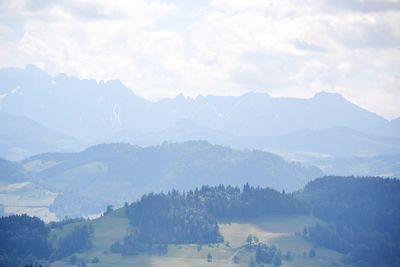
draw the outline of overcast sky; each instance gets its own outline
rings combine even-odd
[[[339,92],[351,101],[388,118],[400,117],[400,0],[224,0],[172,0],[156,1],[134,0],[80,0],[58,1],[36,0],[32,1],[0,0],[0,67],[23,67],[27,64],[34,64],[52,74],[62,72],[83,78],[94,78],[98,80],[119,79],[137,94],[150,99],[170,97],[182,92],[185,96],[208,95],[237,95],[250,91],[266,92],[274,96],[310,97],[319,91]]]

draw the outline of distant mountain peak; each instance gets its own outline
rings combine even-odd
[[[93,80],[81,79],[73,77],[60,78],[49,76],[33,65],[27,65],[29,71],[17,69],[0,70],[0,78],[2,86],[0,93],[2,112],[26,116],[48,127],[86,141],[101,140],[127,129],[139,129],[143,133],[156,133],[174,126],[179,120],[190,119],[201,128],[202,134],[206,133],[219,139],[223,137],[206,130],[210,129],[238,136],[273,136],[286,134],[304,129],[321,129],[339,126],[351,128],[364,132],[387,135],[398,135],[399,123],[395,121],[389,125],[388,121],[378,115],[366,110],[347,100],[341,94],[328,92],[318,92],[313,98],[303,99],[291,97],[273,97],[264,92],[249,92],[240,96],[217,96],[209,95],[192,98],[180,94],[171,98],[166,98],[153,102],[136,95],[133,91],[118,81],[97,82]],[[185,137],[198,138],[205,135],[198,135],[188,130]],[[172,140],[182,136],[168,131]],[[23,95],[11,94],[16,87]]]
[[[186,98],[183,93],[178,93],[180,94],[176,95],[174,99],[177,100],[184,100],[182,101],[186,100]]]
[[[192,128],[197,127],[195,128],[199,127],[194,121],[187,119],[182,119],[178,121],[177,121],[175,125],[177,127],[194,127]]]
[[[315,94],[313,98],[316,99],[338,99],[347,101],[346,98],[345,98],[339,93],[334,92],[320,91]]]
[[[248,97],[260,97],[258,96],[268,97],[272,98],[271,95],[266,92],[260,92],[251,91],[247,92],[241,96]]]
[[[105,82],[105,84],[116,87],[124,87],[124,88],[126,87],[120,80],[116,79],[111,79],[113,80],[109,80]]]
[[[33,77],[41,77],[50,78],[50,75],[45,71],[35,65],[29,64],[28,63],[25,67],[24,71],[28,74],[32,76]]]
[[[25,67],[25,70],[30,71],[37,71],[44,72],[44,71],[35,65],[31,64],[27,64]]]

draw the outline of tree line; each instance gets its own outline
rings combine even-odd
[[[332,249],[345,254],[344,261],[355,266],[400,266],[400,181],[396,179],[373,177],[340,177],[331,176],[317,179],[307,184],[299,197],[310,206],[313,215],[327,222],[326,224],[317,224],[304,229],[303,236],[319,245]]]
[[[52,223],[47,225],[40,219],[36,217],[26,215],[13,215],[5,217],[0,217],[0,266],[10,267],[17,266],[48,266],[49,262],[62,258],[76,252],[81,252],[91,247],[90,238],[93,230],[90,224],[84,224],[75,226],[69,233],[64,236],[59,238],[57,244],[50,243],[50,229],[58,227],[62,227],[77,220],[72,220],[57,224]]]
[[[223,238],[219,230],[217,221],[221,219],[252,218],[265,215],[278,214],[312,214],[325,222],[307,227],[303,230],[303,237],[317,244],[343,253],[345,262],[355,266],[400,266],[400,181],[396,179],[386,179],[375,177],[338,177],[330,176],[317,179],[307,184],[303,190],[293,194],[289,194],[266,188],[255,187],[245,184],[242,188],[231,186],[206,186],[185,192],[174,190],[165,193],[152,193],[145,195],[139,200],[131,204],[126,203],[123,210],[131,225],[131,230],[124,239],[114,243],[110,250],[125,255],[133,255],[144,252],[155,254],[163,254],[167,252],[167,244],[190,243],[202,244],[223,242]],[[0,218],[0,266],[20,266],[24,263],[34,263],[36,259],[54,260],[90,248],[90,241],[93,230],[90,223],[80,220],[72,220],[47,225],[39,219],[25,215],[14,215]],[[259,262],[267,262],[276,255],[281,256],[278,251],[260,245],[258,252]],[[50,244],[50,228],[73,227],[65,236],[57,237],[58,242]],[[251,244],[258,244],[252,236],[247,242]]]
[[[248,218],[274,214],[306,213],[306,207],[291,194],[281,193],[275,190],[268,188],[253,187],[246,183],[242,188],[222,185],[216,186],[203,186],[187,192],[180,192],[174,189],[166,193],[152,193],[145,195],[139,200],[130,205],[126,204],[124,209],[132,227],[131,233],[121,242],[116,242],[111,249],[118,252],[128,251],[132,254],[141,251],[150,244],[193,243],[202,244],[223,242],[223,238],[219,231],[217,220],[221,219]]]

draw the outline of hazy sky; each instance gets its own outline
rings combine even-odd
[[[137,94],[150,99],[156,99],[173,96],[181,92],[188,96],[195,96],[199,94],[236,95],[249,91],[266,92],[274,96],[309,97],[321,90],[339,92],[351,101],[391,119],[400,116],[400,26],[400,0],[224,0],[175,0],[155,1],[133,0],[80,0],[58,1],[36,0],[32,1],[0,0],[0,67],[23,66],[29,63],[34,64],[53,74],[62,72],[84,78],[95,78],[99,80],[120,79]]]

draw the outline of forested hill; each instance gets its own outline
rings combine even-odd
[[[299,198],[310,206],[314,215],[328,222],[327,225],[318,224],[305,230],[304,236],[320,245],[339,251],[346,255],[345,260],[358,266],[400,266],[400,181],[396,179],[385,179],[377,177],[368,177],[364,178],[330,176],[314,180],[306,185]]]
[[[106,228],[115,228],[107,217],[114,212],[109,207],[103,217],[97,220],[107,220],[109,224],[102,224],[102,230],[110,234],[108,242],[110,245],[109,252],[124,255],[134,255],[144,253],[167,253],[168,244],[200,244],[221,243],[224,239],[219,227],[219,222],[234,221],[238,219],[244,221],[252,219],[267,220],[269,215],[292,215],[299,214],[315,216],[319,219],[315,225],[309,225],[304,228],[303,237],[297,235],[293,238],[306,239],[319,249],[323,247],[335,250],[343,255],[343,264],[353,266],[390,267],[400,265],[400,181],[396,179],[384,179],[376,177],[323,177],[308,183],[302,191],[289,194],[268,188],[254,187],[245,184],[242,189],[234,186],[203,186],[197,189],[184,192],[173,189],[167,193],[151,193],[144,195],[141,199],[130,204],[126,203],[123,209],[118,211],[120,217],[131,223],[123,237],[114,237]],[[47,226],[54,229],[62,228],[68,223],[70,231],[59,237],[53,235],[49,239],[49,232],[43,230],[43,223],[37,223],[38,219],[14,216],[9,219],[0,217],[0,237],[11,238],[15,232],[19,233],[18,238],[13,240],[15,247],[21,246],[26,239],[30,240],[31,233],[26,230],[32,223],[41,229],[39,234],[32,237],[39,241],[47,240],[53,245],[50,252],[45,242],[33,256],[50,261],[64,258],[72,254],[89,250],[92,244],[91,239],[93,232],[92,226],[95,222],[88,220],[68,221]],[[26,253],[12,253],[7,243],[0,242],[0,264],[16,260],[26,260]],[[8,222],[14,221],[13,226]],[[27,250],[36,251],[32,248]]]
[[[160,243],[211,243],[223,240],[218,231],[217,219],[255,218],[265,215],[294,214],[307,214],[307,208],[291,194],[282,193],[269,188],[252,187],[246,183],[242,190],[238,187],[220,185],[215,187],[203,186],[199,189],[191,190],[186,193],[181,193],[175,189],[165,194],[152,194],[144,195],[141,200],[133,203],[129,206],[125,206],[125,212],[137,233],[136,240],[141,242]]]
[[[223,236],[219,235],[216,222],[220,219],[255,218],[265,215],[278,214],[311,214],[324,222],[304,228],[303,237],[316,245],[335,250],[343,254],[343,263],[355,266],[400,266],[400,181],[396,179],[385,179],[377,177],[339,177],[331,176],[317,179],[307,184],[303,190],[295,194],[280,193],[274,190],[266,188],[252,187],[246,184],[241,191],[238,187],[223,186],[211,187],[207,186],[182,194],[174,190],[166,194],[152,194],[144,196],[141,200],[125,207],[125,212],[135,230],[136,236],[129,236],[123,244],[118,244],[117,251],[131,251],[141,242],[183,243],[188,242],[205,243],[222,241]]]
[[[302,187],[311,179],[322,175],[321,169],[313,167],[305,167],[297,163],[290,163],[276,155],[256,150],[235,150],[201,141],[190,141],[182,143],[165,143],[159,146],[141,147],[123,143],[97,145],[89,148],[79,153],[54,153],[38,155],[25,160],[23,164],[31,166],[37,165],[44,166],[50,166],[36,173],[36,176],[53,189],[67,193],[60,197],[66,198],[71,191],[104,204],[122,205],[126,201],[132,201],[147,192],[163,190],[167,191],[172,188],[188,190],[206,184],[210,185],[227,184],[240,186],[247,182],[280,190],[292,191]],[[55,201],[59,207],[63,204],[61,199]],[[66,201],[64,205],[74,205],[70,201]],[[106,187],[107,193],[103,194]]]
[[[400,181],[396,179],[373,177],[362,178],[348,177],[329,176],[317,179],[307,184],[300,196],[313,207],[313,214],[327,221],[333,221],[348,224],[354,224],[369,231],[379,230],[380,231],[395,231],[400,239]],[[396,221],[398,227],[392,228],[395,224],[392,220]]]
[[[172,187],[179,189],[189,189],[206,184],[212,185],[223,184],[230,184],[241,185],[247,182],[278,189],[295,190],[302,187],[306,182],[323,174],[318,168],[302,166],[298,163],[290,163],[273,154],[257,150],[236,150],[202,141],[190,141],[182,143],[164,143],[158,146],[141,147],[123,143],[106,144],[93,146],[79,153],[52,153],[35,156],[24,161],[25,163],[37,160],[58,162],[58,164],[39,173],[40,177],[45,178],[62,177],[62,174],[75,168],[98,162],[106,164],[107,170],[102,176],[119,179],[128,179],[137,186],[142,184],[147,186],[149,182],[160,184],[167,190]],[[73,172],[69,178],[74,181]]]

